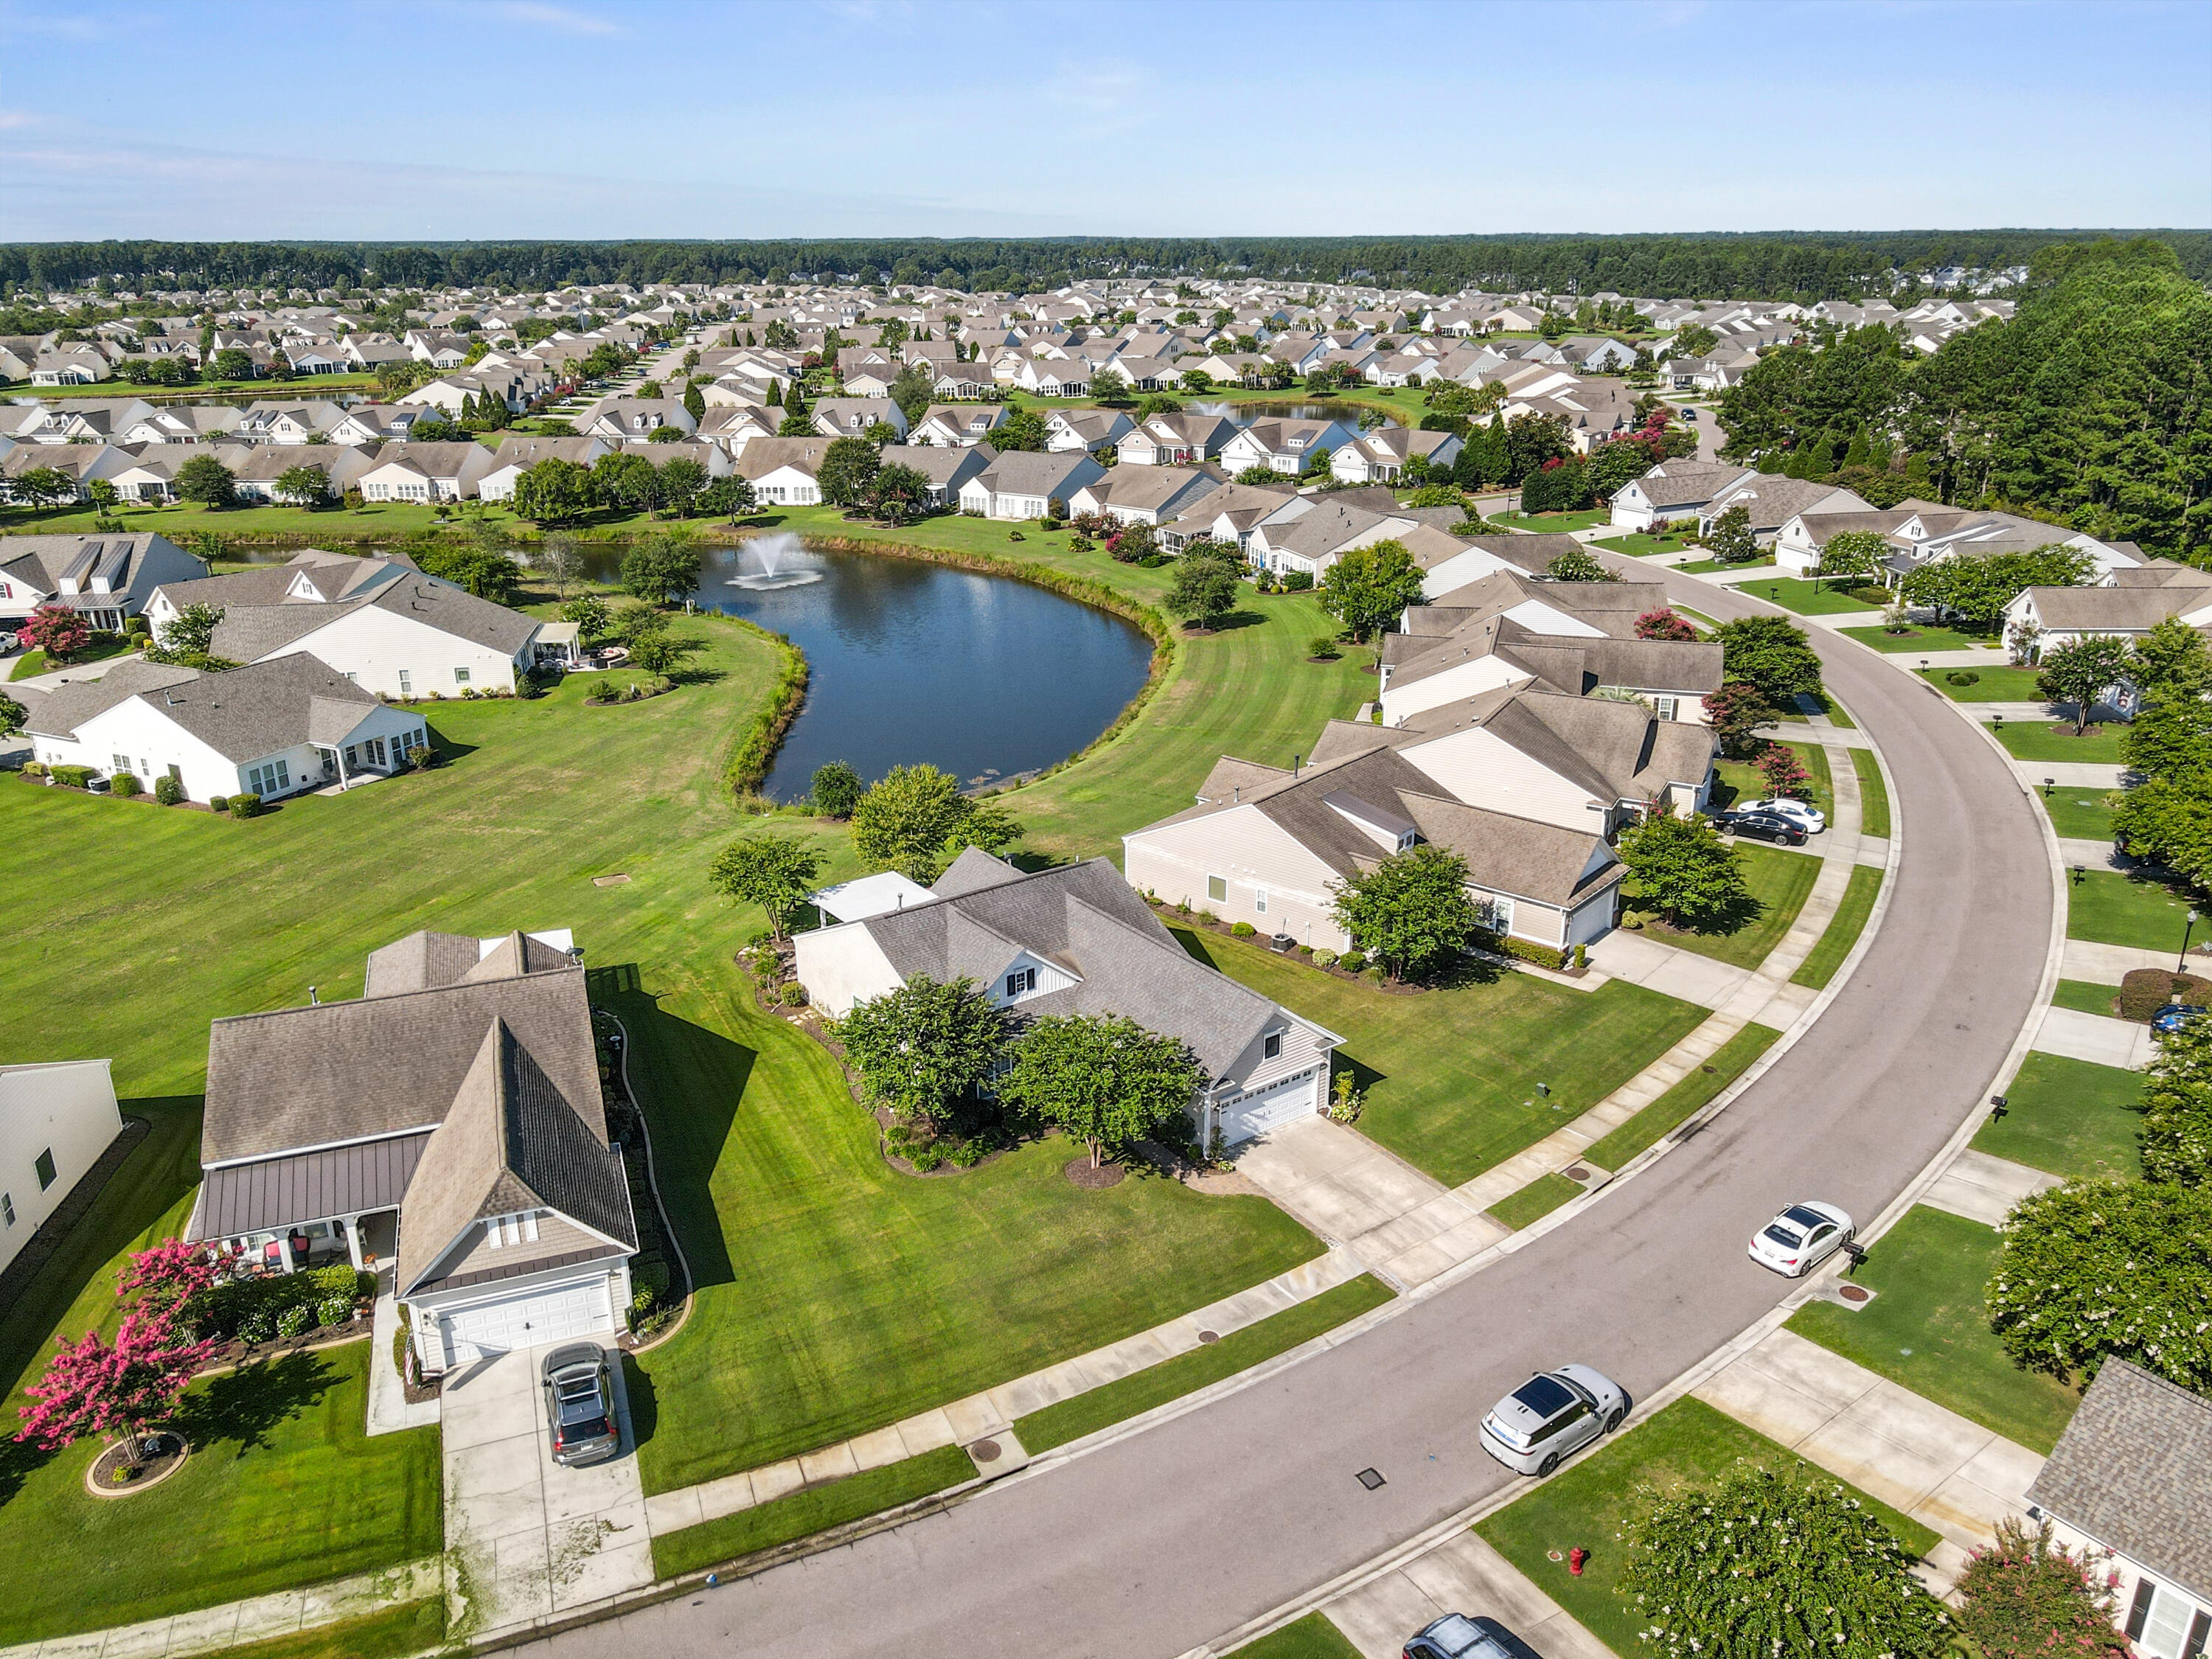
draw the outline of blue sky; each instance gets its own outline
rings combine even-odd
[[[2212,225],[2212,4],[1655,0],[1436,3],[935,0],[319,0],[0,2],[0,240],[1049,234],[1352,234]]]

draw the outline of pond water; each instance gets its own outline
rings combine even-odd
[[[787,534],[707,550],[696,602],[786,635],[805,652],[811,669],[807,699],[766,780],[765,793],[780,800],[804,795],[817,767],[842,758],[871,782],[897,764],[929,762],[970,786],[1049,766],[1088,744],[1142,687],[1150,668],[1152,641],[1124,621],[1028,583],[891,556],[808,550]]]

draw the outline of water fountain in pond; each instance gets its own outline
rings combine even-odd
[[[757,592],[787,588],[818,582],[823,579],[820,569],[804,566],[787,568],[786,560],[804,555],[803,544],[798,535],[785,532],[749,539],[738,549],[738,558],[740,574],[726,580],[729,586]],[[757,573],[745,573],[744,568],[749,560],[759,565]]]

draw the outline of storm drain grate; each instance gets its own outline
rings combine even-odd
[[[1001,1449],[994,1440],[985,1438],[973,1443],[969,1449],[972,1459],[979,1464],[989,1463],[997,1460],[1001,1455]]]
[[[1210,1329],[1201,1329],[1198,1334],[1198,1340],[1202,1344],[1209,1344],[1219,1340],[1219,1333]]]
[[[1365,1489],[1371,1492],[1381,1487],[1385,1484],[1385,1478],[1376,1469],[1371,1467],[1359,1471],[1356,1478]]]

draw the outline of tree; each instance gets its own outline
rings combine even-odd
[[[1100,404],[1110,406],[1129,401],[1129,384],[1126,377],[1117,371],[1109,368],[1103,368],[1094,372],[1091,379],[1090,390],[1093,400]]]
[[[2083,635],[2042,651],[2037,683],[2039,693],[2050,701],[2072,704],[2076,736],[2085,732],[2089,714],[2106,691],[2125,675],[2132,659],[2128,641],[2115,635]]]
[[[8,492],[10,496],[33,507],[43,507],[58,501],[75,499],[78,488],[76,482],[70,474],[54,467],[39,467],[27,470],[8,483]]]
[[[810,899],[823,864],[820,854],[801,842],[765,834],[754,834],[736,838],[718,853],[708,867],[708,883],[713,889],[737,902],[757,904],[766,913],[773,936],[780,941],[787,936],[786,921],[793,911]]]
[[[556,457],[538,461],[518,474],[510,505],[517,515],[541,526],[571,523],[592,509],[598,500],[590,468]]]
[[[253,378],[253,361],[247,351],[236,348],[227,348],[215,352],[212,367],[217,380],[235,381]]]
[[[1544,573],[1547,579],[1564,582],[1607,582],[1620,580],[1613,572],[1588,551],[1578,547],[1559,553],[1547,565]]]
[[[861,504],[866,498],[869,487],[882,462],[878,447],[862,437],[841,437],[832,441],[824,451],[817,470],[817,481],[823,500],[830,505],[849,507]]]
[[[1936,559],[1911,572],[1903,580],[1902,590],[1909,604],[1929,607],[1969,629],[1984,631],[1996,629],[2005,607],[2027,586],[2092,586],[2098,579],[2094,559],[2088,552],[2053,543],[2029,551],[1977,557],[1962,556]]]
[[[1563,460],[1574,453],[1564,416],[1547,416],[1528,412],[1515,416],[1503,428],[1506,465],[1503,482],[1519,483],[1552,460]]]
[[[95,478],[86,483],[85,490],[88,498],[100,518],[105,518],[114,511],[120,501],[120,495],[115,485],[107,479]]]
[[[1663,607],[1640,614],[1635,622],[1636,635],[1638,639],[1672,641],[1694,641],[1699,637],[1696,627],[1689,619],[1669,607]]]
[[[21,733],[28,717],[27,709],[17,700],[0,690],[0,738]]]
[[[1881,533],[1872,531],[1849,531],[1832,536],[1820,549],[1818,574],[1821,579],[1865,577],[1875,574],[1889,556],[1890,548]]]
[[[329,498],[329,482],[327,475],[322,469],[303,463],[283,470],[274,481],[274,492],[276,496],[295,505],[311,507],[319,505]]]
[[[2076,1557],[2054,1540],[2048,1518],[2032,1531],[2009,1515],[1997,1522],[1993,1544],[1974,1550],[1955,1587],[1960,1600],[1957,1623],[1984,1659],[2042,1659],[2058,1652],[2084,1659],[2131,1659],[2133,1646],[2115,1623],[2112,1595],[2087,1556]]]
[[[2147,702],[2201,702],[2212,690],[2212,652],[2209,652],[2203,636],[2177,617],[2169,617],[2134,641],[2127,673]]]
[[[1805,632],[1785,618],[1762,615],[1735,619],[1721,624],[1715,634],[1723,648],[1723,678],[1751,682],[1769,702],[1782,709],[1794,708],[1799,693],[1818,694],[1821,688],[1820,662]]]
[[[663,504],[674,508],[679,516],[687,518],[708,484],[708,475],[703,464],[685,454],[672,457],[658,469]]]
[[[2139,1136],[2143,1171],[2148,1181],[2199,1188],[2212,1185],[2212,1021],[2199,1020],[2162,1036],[2147,1068],[2140,1104],[2143,1117]]]
[[[459,586],[477,597],[503,605],[512,602],[523,579],[520,567],[510,555],[478,546],[435,546],[416,554],[416,562],[426,574]]]
[[[586,594],[566,601],[560,609],[561,619],[578,624],[580,641],[587,641],[605,635],[610,624],[610,610],[605,599],[595,594]]]
[[[1045,450],[1050,435],[1042,418],[1034,410],[1023,409],[1016,410],[987,434],[986,441],[1000,453],[1017,452],[1042,452]]]
[[[1740,502],[1723,510],[1702,538],[1703,544],[1717,562],[1723,563],[1747,563],[1756,558],[1759,550],[1750,523],[1748,508]]]
[[[1674,357],[1692,359],[1706,357],[1718,343],[1718,336],[1713,330],[1701,324],[1689,324],[1679,330],[1668,345],[1669,355]]]
[[[1657,908],[1669,926],[1700,932],[1722,931],[1741,925],[1753,902],[1737,856],[1702,815],[1684,817],[1655,809],[1619,835],[1615,848],[1637,884],[1643,902]]]
[[[811,784],[811,794],[816,812],[822,816],[839,819],[850,818],[866,787],[856,769],[848,763],[841,760],[825,763],[814,772]]]
[[[1177,562],[1162,605],[1172,615],[1185,619],[1192,627],[1212,630],[1236,607],[1240,593],[1240,572],[1230,559],[1188,552]]]
[[[1444,966],[1483,931],[1484,923],[1465,887],[1469,876],[1464,858],[1433,844],[1420,844],[1387,857],[1334,885],[1333,918],[1366,952],[1382,963],[1394,981],[1427,977]]]
[[[160,651],[166,659],[181,661],[196,665],[210,656],[214,633],[224,617],[224,609],[202,603],[192,603],[181,607],[178,613],[162,624],[158,633]]]
[[[934,377],[924,363],[910,362],[901,368],[889,389],[889,397],[900,409],[910,424],[920,420],[931,404],[934,389]]]
[[[698,586],[702,559],[696,541],[687,532],[666,531],[638,537],[623,559],[619,575],[623,588],[633,597],[651,605],[666,605],[695,591]]]
[[[843,1049],[845,1060],[859,1075],[865,1100],[888,1107],[901,1120],[919,1119],[933,1125],[953,1101],[974,1090],[988,1077],[1005,1040],[1005,1018],[982,994],[974,981],[962,976],[940,984],[924,974],[916,974],[896,989],[855,1003],[845,1017],[832,1023],[829,1030]]]
[[[1600,499],[1609,500],[1624,486],[1648,472],[1656,464],[1650,449],[1641,443],[1632,441],[1613,441],[1599,446],[1588,459],[1586,465],[1587,484],[1590,493]]]
[[[919,882],[932,880],[945,859],[945,849],[976,824],[979,804],[960,794],[957,780],[932,765],[916,764],[895,767],[861,796],[850,815],[855,851],[873,868],[892,868]]]
[[[1812,785],[1812,776],[1796,754],[1787,744],[1769,741],[1755,755],[1753,764],[1760,774],[1769,795],[1807,799]]]
[[[647,511],[659,504],[659,479],[657,470],[644,456],[624,449],[603,455],[592,465],[592,481],[597,498],[603,503],[617,505],[634,511]]]
[[[1107,540],[1110,556],[1118,562],[1134,563],[1158,552],[1157,534],[1152,526],[1139,520],[1121,524]]]
[[[757,495],[751,482],[734,473],[712,481],[700,496],[696,504],[701,513],[725,517],[732,523],[751,514],[757,507]]]
[[[696,381],[688,381],[682,397],[683,406],[696,422],[703,422],[706,417],[706,406],[702,391]]]
[[[1774,1659],[1774,1655],[1833,1655],[1843,1659],[1948,1659],[1952,1651],[1948,1613],[1914,1577],[1915,1559],[1847,1487],[1802,1467],[1790,1476],[1741,1463],[1711,1487],[1647,1495],[1656,1501],[1632,1533],[1620,1585],[1634,1600],[1644,1640],[1673,1659]]]
[[[1522,486],[1521,509],[1524,514],[1580,511],[1588,507],[1592,501],[1586,465],[1578,456],[1550,460],[1527,476]]]
[[[1322,606],[1346,625],[1355,641],[1364,642],[1372,634],[1390,625],[1407,608],[1424,603],[1422,574],[1401,542],[1388,539],[1346,551],[1323,574],[1319,589]]]
[[[89,644],[91,630],[88,623],[80,613],[58,604],[49,602],[37,605],[16,631],[20,641],[45,653],[50,659],[64,663]]]
[[[231,471],[211,455],[198,455],[185,461],[177,471],[173,487],[180,499],[217,508],[231,506],[235,495],[235,478]]]
[[[1087,1146],[1092,1168],[1099,1168],[1105,1148],[1121,1149],[1153,1135],[1186,1110],[1206,1077],[1182,1041],[1151,1032],[1124,1015],[1078,1014],[1033,1018],[1010,1048],[1011,1068],[996,1084],[1005,1103],[1052,1125]]]
[[[896,525],[921,514],[931,502],[933,488],[928,477],[916,468],[896,463],[878,468],[870,480],[863,498],[871,514],[884,523]]]
[[[2163,1182],[2124,1182],[2076,1181],[2023,1199],[2004,1218],[1997,1267],[1984,1291],[1990,1324],[2007,1353],[2023,1368],[2088,1380],[2115,1353],[2196,1393],[2212,1391],[2212,1188]]]

